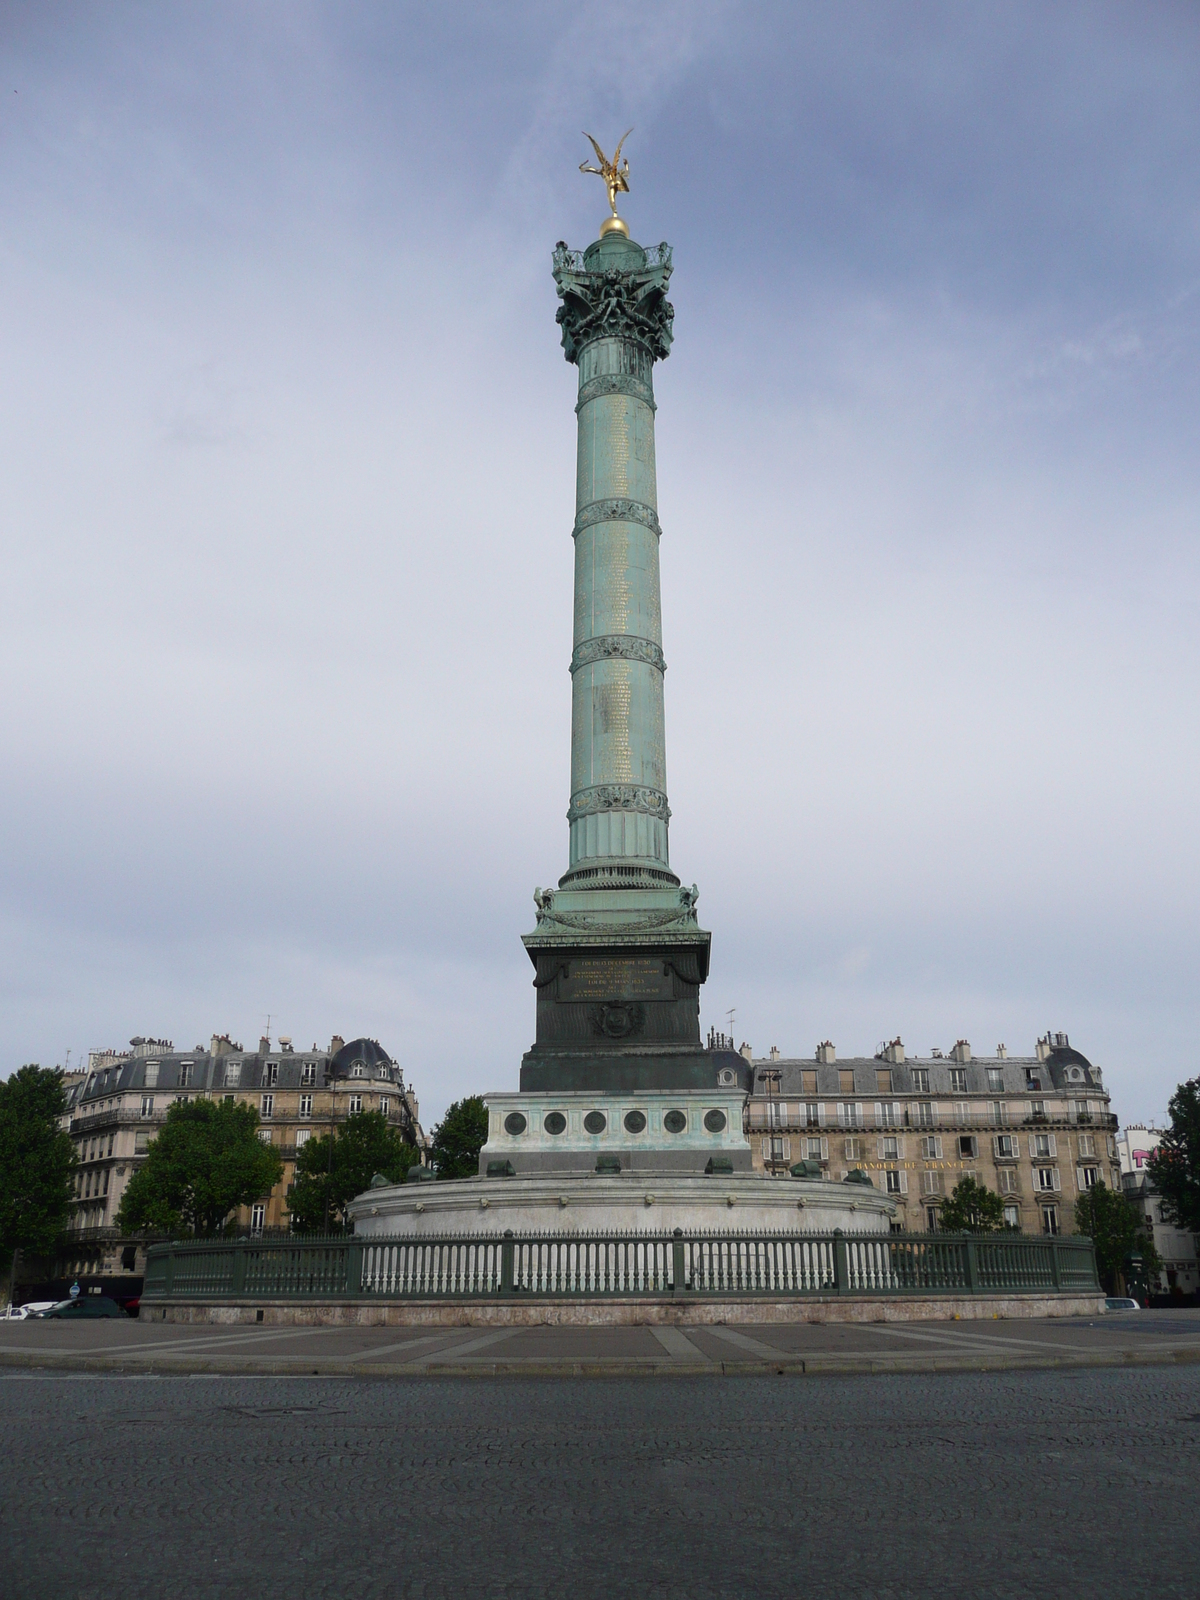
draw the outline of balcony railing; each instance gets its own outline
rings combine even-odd
[[[685,1234],[506,1235],[400,1239],[350,1236],[179,1242],[149,1248],[142,1303],[328,1300],[467,1300],[683,1296],[796,1298],[848,1294],[914,1296],[938,1294],[1100,1292],[1092,1243],[1085,1238],[908,1234]]]

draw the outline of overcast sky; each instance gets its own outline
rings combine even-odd
[[[1161,1116],[1174,1083],[1198,1071],[1198,349],[1200,330],[1200,14],[1193,3],[866,3],[523,4],[6,2],[0,10],[0,526],[3,596],[0,799],[0,1073],[152,1034],[188,1047],[219,1033],[377,1036],[415,1083],[427,1127],[457,1095],[513,1086],[534,1026],[532,971],[518,936],[533,925],[532,891],[567,868],[575,374],[560,352],[549,256],[557,238],[586,246],[606,211],[601,183],[578,174],[585,127],[607,146],[631,123],[629,225],[641,242],[675,245],[676,346],[656,374],[672,859],[714,935],[703,1027],[737,1007],[736,1035],[757,1051],[871,1053],[880,1041],[1031,1053],[1038,1033],[1059,1028],[1102,1069],[1123,1122]]]

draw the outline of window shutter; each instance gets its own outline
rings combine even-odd
[[[881,1137],[876,1140],[877,1146],[877,1155],[881,1160],[884,1156],[884,1139]]]
[[[1061,1189],[1061,1175],[1056,1167],[1053,1171],[1053,1186],[1056,1192]]]
[[[827,1137],[821,1137],[820,1141],[821,1153],[821,1159],[825,1161],[829,1160],[829,1143]]]
[[[783,1159],[790,1160],[791,1156],[791,1143],[790,1138],[783,1138],[782,1143],[783,1148],[782,1151]]]
[[[935,1122],[940,1120],[939,1111],[939,1107],[937,1103],[931,1102],[930,1106],[930,1110],[932,1118]]]
[[[882,1126],[886,1124],[885,1107],[882,1101],[875,1102],[875,1118],[878,1126]]]
[[[993,1151],[995,1157],[999,1157],[1000,1153],[999,1142],[999,1136],[993,1136]]]
[[[900,1189],[901,1194],[907,1195],[908,1191],[908,1175],[906,1170],[901,1168],[899,1173]]]
[[[1014,1157],[1019,1157],[1020,1153],[1020,1144],[1019,1137],[1015,1133],[1012,1137],[1012,1145]]]
[[[901,1136],[897,1136],[897,1150],[899,1158],[904,1158],[906,1151],[906,1140]]]
[[[935,1136],[934,1145],[935,1143],[935,1159],[943,1159],[943,1142],[940,1136]]]
[[[1056,1146],[1056,1140],[1055,1136],[1052,1132],[1049,1136],[1049,1152],[1052,1157],[1057,1155]]]

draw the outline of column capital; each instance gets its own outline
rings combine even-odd
[[[583,347],[601,338],[618,338],[638,343],[648,351],[652,361],[666,359],[673,339],[673,308],[665,296],[672,270],[672,247],[665,243],[649,250],[611,233],[584,252],[570,251],[562,241],[554,248],[553,274],[562,304],[557,312],[565,358],[576,364]]]

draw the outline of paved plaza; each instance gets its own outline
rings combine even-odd
[[[0,1327],[0,1366],[100,1371],[389,1376],[441,1374],[539,1376],[662,1374],[856,1374],[1200,1362],[1200,1309],[1073,1318],[869,1323],[826,1323],[605,1327],[514,1326],[510,1328],[168,1324],[128,1320],[75,1323],[36,1321]]]
[[[7,1370],[0,1374],[4,1451],[0,1475],[0,1587],[13,1600],[50,1594],[73,1600],[301,1595],[307,1600],[497,1596],[654,1596],[694,1600],[847,1595],[896,1600],[940,1594],[988,1597],[1195,1597],[1200,1585],[1194,1522],[1200,1445],[1200,1366],[1182,1366],[855,1377],[723,1377],[709,1370],[684,1383],[652,1376],[610,1379],[119,1376]]]

